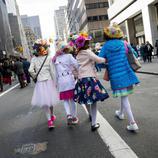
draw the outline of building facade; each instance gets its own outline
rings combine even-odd
[[[16,0],[6,0],[8,14],[11,31],[11,33],[13,37],[13,44],[16,51],[17,52],[18,52],[21,57],[25,57],[26,58],[29,60],[30,60],[30,53],[28,47],[26,38],[24,30],[22,24],[21,20],[18,6]]]
[[[62,39],[62,40],[66,40],[67,34],[67,30],[66,15],[67,8],[66,6],[62,6],[57,10],[55,10],[54,15],[55,29],[56,33],[56,37]]]
[[[27,41],[28,46],[31,54],[33,53],[33,45],[35,42],[37,38],[36,36],[30,27],[25,27],[24,29]]]
[[[29,26],[30,30],[31,28],[36,37],[36,39],[42,38],[41,28],[39,16],[32,16],[22,15],[21,17],[22,23],[24,27],[24,28],[28,28]]]
[[[77,32],[81,31],[85,31],[92,35],[95,44],[97,42],[102,42],[104,41],[104,37],[103,28],[109,25],[108,15],[107,14],[108,4],[108,0],[82,0],[76,1],[78,0],[72,1],[74,0],[68,0],[67,14],[69,27],[70,32],[76,30]]]
[[[155,44],[155,40],[158,39],[158,1],[156,0],[108,0],[109,4],[108,15],[111,22],[117,22],[122,28],[129,42],[132,43],[140,45],[141,43],[145,43],[147,41],[154,45]]]
[[[0,57],[3,57],[3,55],[12,55],[14,54],[13,45],[13,41],[12,43],[13,36],[12,36],[10,27],[9,22],[7,10],[6,5],[6,1],[4,0],[0,0]]]
[[[12,13],[10,13],[8,14],[10,26],[12,35],[14,38],[13,37],[13,42],[14,48],[15,48],[20,45],[22,45],[20,33],[20,30],[17,16]]]
[[[79,32],[79,23],[77,15],[78,16],[79,16],[79,12],[82,11],[83,11],[84,14],[85,12],[85,10],[80,10],[79,6],[81,6],[82,0],[75,1],[73,0],[68,0],[67,11],[66,17],[67,17],[66,21],[68,28],[68,33],[73,32]]]

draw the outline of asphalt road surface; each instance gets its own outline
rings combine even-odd
[[[72,128],[68,128],[66,124],[66,118],[64,109],[62,103],[54,109],[57,119],[55,123],[56,127],[53,131],[48,131],[46,118],[42,110],[36,109],[32,109],[30,103],[33,91],[33,85],[31,85],[21,90],[18,86],[11,91],[3,95],[0,95],[0,128],[1,126],[0,135],[0,158],[35,158],[33,157],[42,158],[111,158],[113,157],[109,150],[106,143],[105,144],[98,132],[91,133],[90,128],[90,124],[86,113],[83,107],[78,105],[78,112],[80,121],[78,125]],[[129,97],[133,112],[140,129],[138,133],[131,133],[126,130],[127,120],[121,121],[114,117],[114,112],[119,108],[120,100],[111,97],[104,102],[98,102],[98,109],[104,118],[109,122],[112,127],[136,154],[140,158],[158,158],[158,76],[142,74],[137,74],[141,82],[140,85],[135,87],[134,94]],[[149,71],[158,72],[158,67],[157,58],[150,64],[147,63],[143,64],[142,71]],[[103,71],[99,76],[102,82],[110,94],[111,94],[109,83],[102,80]],[[106,133],[108,131],[102,131]]]
[[[81,106],[78,106],[79,115],[80,121],[79,125],[72,128],[68,128],[66,122],[65,116],[65,112],[62,104],[55,108],[55,113],[57,117],[56,124],[55,122],[56,128],[52,131],[48,131],[47,126],[45,115],[42,110],[36,109],[31,109],[30,102],[32,95],[33,87],[29,86],[27,88],[23,89],[16,88],[0,98],[0,123],[1,127],[0,134],[0,158],[31,158],[35,157],[40,158],[106,158],[113,158],[112,157],[106,146],[100,137],[96,132],[92,133],[90,129],[90,124],[87,116],[84,110]],[[34,150],[32,146],[38,143],[44,143],[47,142],[47,147],[42,152],[32,155]]]

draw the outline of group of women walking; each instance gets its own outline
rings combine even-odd
[[[48,128],[51,129],[55,127],[54,122],[56,118],[53,111],[54,106],[58,104],[60,100],[63,100],[64,107],[66,112],[66,117],[68,126],[78,124],[79,120],[77,112],[77,102],[81,105],[85,105],[89,113],[89,119],[91,123],[91,131],[97,130],[101,125],[96,121],[97,113],[97,101],[104,101],[110,97],[107,91],[98,79],[95,67],[95,63],[101,64],[102,63],[108,63],[108,73],[112,91],[113,91],[113,97],[121,97],[121,104],[120,109],[115,112],[115,116],[123,121],[124,117],[124,113],[126,112],[128,116],[129,123],[126,128],[131,131],[135,131],[139,129],[133,115],[130,104],[128,99],[128,95],[133,93],[134,85],[139,83],[138,79],[127,60],[126,51],[123,39],[123,33],[119,26],[115,24],[112,25],[104,29],[106,41],[101,50],[99,56],[95,55],[90,48],[91,37],[85,33],[81,33],[78,35],[71,35],[71,37],[68,44],[62,41],[56,41],[56,53],[54,57],[50,59],[49,52],[49,46],[46,41],[42,40],[37,40],[33,47],[36,52],[36,56],[32,59],[29,71],[32,77],[37,79],[32,99],[32,106],[38,106],[44,109],[48,122]],[[127,49],[133,49],[129,44]]]

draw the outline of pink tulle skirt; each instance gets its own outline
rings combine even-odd
[[[73,99],[74,95],[74,88],[73,90],[63,91],[65,92],[60,92],[60,100],[66,100]]]
[[[46,106],[54,106],[58,104],[59,102],[59,94],[53,80],[48,80],[44,81],[38,81],[35,86],[32,99],[31,104],[33,106],[37,106],[41,107]]]

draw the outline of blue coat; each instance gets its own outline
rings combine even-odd
[[[133,85],[139,83],[139,81],[133,70],[131,68],[128,62],[126,55],[124,44],[123,40],[117,39],[113,39],[115,40],[110,40],[105,43],[102,48],[100,53],[99,54],[100,57],[103,57],[107,59],[108,63],[108,69],[111,86],[112,90],[115,90],[125,88]]]

